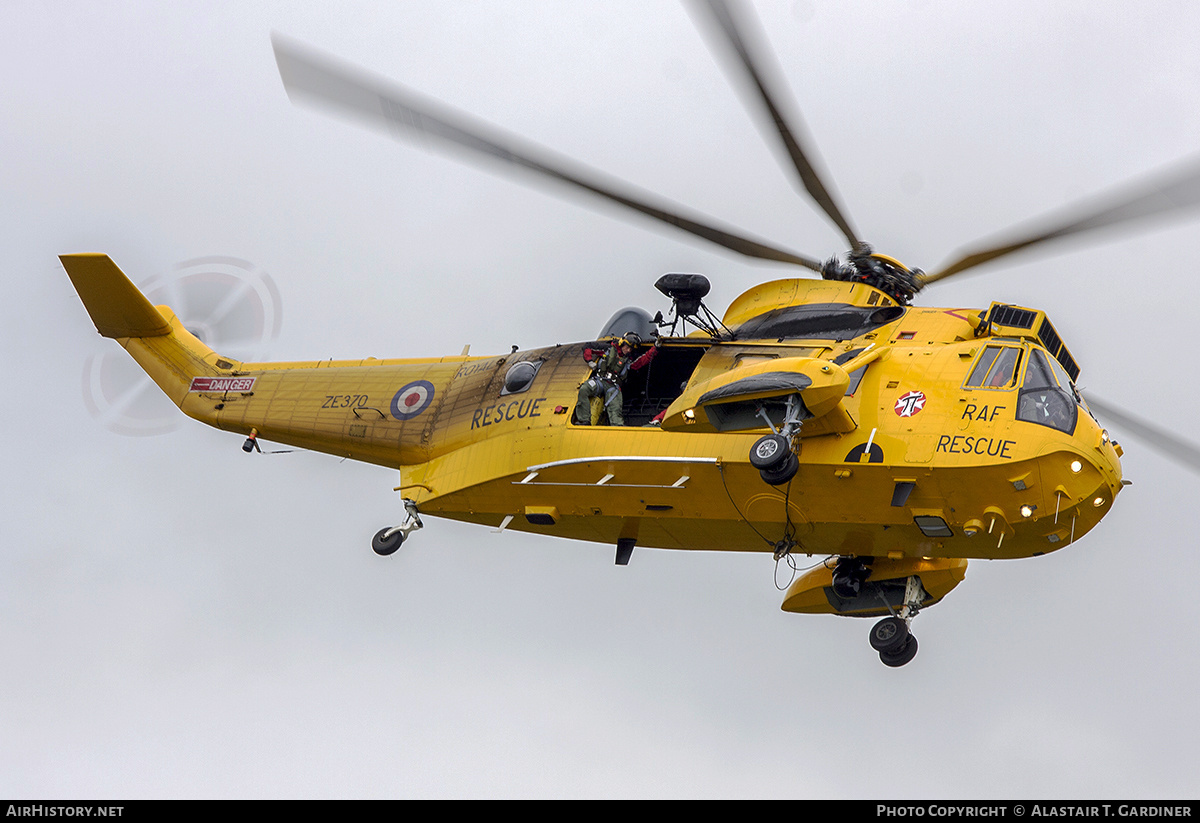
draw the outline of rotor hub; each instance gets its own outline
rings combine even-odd
[[[862,282],[884,291],[901,305],[909,305],[913,297],[922,288],[920,269],[910,269],[894,258],[873,252],[870,246],[864,243],[849,252],[844,261],[834,256],[825,261],[821,268],[822,279],[850,282]]]

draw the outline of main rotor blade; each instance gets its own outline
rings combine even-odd
[[[1100,207],[1068,209],[1065,215],[1043,219],[1042,225],[1031,233],[997,245],[966,253],[956,261],[936,272],[922,277],[923,286],[1006,255],[1050,240],[1153,217],[1165,217],[1200,206],[1200,163],[1193,159],[1167,173],[1158,175],[1155,180],[1129,186],[1106,198]]]
[[[1103,418],[1141,440],[1164,456],[1194,472],[1200,473],[1200,447],[1184,440],[1156,425],[1141,419],[1105,402],[1099,401],[1089,395],[1086,399],[1089,406]]]
[[[375,76],[275,34],[272,39],[279,71],[290,99],[324,105],[357,118],[398,138],[408,136],[435,138],[445,145],[454,146],[581,189],[749,257],[793,264],[820,271],[820,261],[766,244],[704,218],[685,214],[682,208],[670,203],[654,204],[654,196],[604,174],[433,101],[395,83]]]
[[[702,24],[706,20],[713,25],[715,39],[723,39],[732,47],[769,116],[805,190],[839,228],[853,249],[862,245],[831,193],[827,190],[809,157],[815,156],[811,149],[806,153],[799,138],[801,127],[791,128],[775,100],[788,98],[777,91],[785,85],[777,79],[780,73],[774,67],[770,50],[762,45],[763,40],[755,19],[748,12],[739,21],[733,8],[722,0],[692,0],[691,7],[707,6],[709,14],[693,13],[694,17]],[[793,122],[800,124],[799,118],[793,114]]]

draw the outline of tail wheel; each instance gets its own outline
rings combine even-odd
[[[394,531],[390,528],[384,528],[375,534],[372,540],[372,549],[378,554],[382,556],[388,556],[394,553],[399,549],[403,542],[405,537],[404,533],[400,531]]]

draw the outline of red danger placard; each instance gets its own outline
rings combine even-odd
[[[251,391],[255,382],[256,377],[194,377],[191,382],[189,392],[246,392]]]

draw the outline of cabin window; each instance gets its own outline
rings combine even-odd
[[[981,355],[965,384],[966,388],[994,388],[1007,389],[1013,386],[1020,361],[1021,349],[1011,346],[988,346]]]
[[[1016,420],[1047,426],[1069,434],[1073,432],[1077,419],[1077,406],[1069,380],[1063,385],[1057,374],[1062,369],[1053,369],[1051,362],[1041,350],[1035,348],[1031,352],[1021,392],[1018,397]]]
[[[501,391],[501,396],[525,392],[529,388],[542,365],[542,361],[523,361],[515,364],[506,372],[503,387]]]
[[[735,364],[733,368],[740,368],[774,360],[779,358],[779,354],[739,354],[736,358]]]

